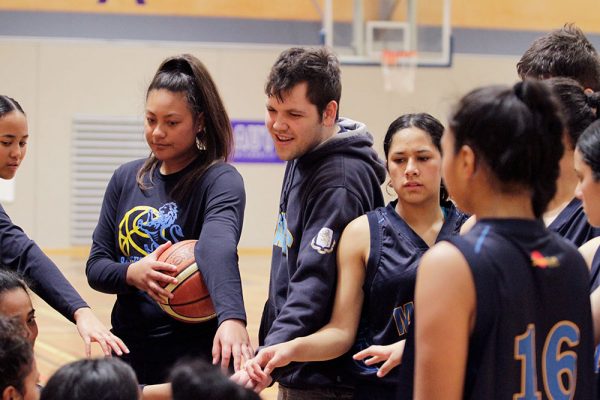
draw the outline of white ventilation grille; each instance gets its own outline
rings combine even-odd
[[[71,245],[90,245],[93,231],[97,223],[105,190],[108,183],[115,169],[128,161],[149,156],[149,150],[143,136],[143,121],[139,118],[125,117],[81,116],[74,119],[73,124],[72,168],[71,240]]]

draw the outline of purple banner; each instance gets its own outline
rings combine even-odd
[[[235,146],[233,161],[239,163],[283,163],[277,156],[272,139],[263,121],[245,121],[233,120],[232,124]]]

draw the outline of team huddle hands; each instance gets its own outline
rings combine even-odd
[[[230,161],[234,138],[230,120],[212,77],[201,61],[190,53],[166,58],[157,69],[146,92],[144,135],[151,152],[149,157],[124,164],[114,172],[106,190],[85,273],[91,288],[115,296],[111,331],[101,322],[55,266],[8,217],[0,205],[0,234],[12,238],[2,256],[11,272],[0,269],[0,325],[19,334],[4,336],[0,345],[23,348],[22,367],[34,392],[38,372],[32,352],[38,332],[33,306],[21,274],[35,282],[42,298],[75,323],[89,357],[96,342],[107,359],[78,361],[59,370],[41,400],[68,399],[69,385],[95,379],[94,370],[105,370],[106,385],[133,398],[152,399],[216,398],[211,386],[219,387],[227,400],[251,400],[276,381],[281,399],[496,399],[529,397],[592,399],[597,377],[592,369],[595,345],[600,337],[600,161],[600,58],[578,27],[568,25],[537,40],[516,65],[522,80],[512,85],[490,85],[471,90],[453,106],[446,125],[426,112],[402,114],[391,122],[383,140],[383,158],[374,149],[373,137],[364,123],[339,116],[341,69],[338,58],[327,48],[289,48],[280,54],[267,77],[265,123],[278,157],[286,163],[272,252],[269,291],[259,330],[259,350],[255,353],[248,331],[237,254],[246,202],[243,178]],[[0,95],[0,178],[11,179],[25,154],[29,135],[24,111],[14,99]],[[546,67],[561,64],[564,52],[568,68],[573,61],[593,70],[584,77],[558,77]],[[1,398],[23,398],[25,382],[0,389]],[[383,184],[394,200],[384,204]],[[9,364],[0,359],[0,377]]]

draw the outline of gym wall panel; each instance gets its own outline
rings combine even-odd
[[[158,44],[145,42],[76,41],[8,39],[0,39],[0,86],[3,92],[21,100],[30,120],[30,152],[17,176],[17,202],[6,208],[15,222],[23,226],[28,233],[45,248],[69,248],[71,192],[71,147],[73,131],[72,121],[75,115],[140,117],[143,111],[145,90],[157,66],[166,56],[189,51],[204,61],[213,75],[231,118],[260,120],[264,118],[264,82],[271,65],[283,47],[259,48],[228,48],[185,43]],[[380,67],[343,66],[342,71],[343,87],[341,114],[367,123],[375,137],[377,151],[382,154],[382,140],[388,124],[401,113],[427,111],[445,120],[450,105],[469,89],[485,83],[512,83],[516,78],[514,56],[456,55],[452,68],[426,68],[417,70],[417,92],[410,94],[384,93]],[[246,248],[269,248],[272,242],[284,166],[280,164],[236,164],[245,181],[247,196],[246,216],[240,246]]]

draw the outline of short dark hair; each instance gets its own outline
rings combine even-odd
[[[17,111],[25,115],[25,113],[20,105],[17,101],[10,97],[5,95],[0,95],[0,117],[1,119],[4,115],[14,111]]]
[[[204,121],[204,132],[198,132],[196,139],[200,145],[198,149],[198,156],[195,161],[196,165],[175,184],[169,193],[177,201],[186,201],[196,186],[195,184],[203,175],[206,170],[216,161],[220,160],[227,161],[233,149],[233,134],[231,124],[224,105],[217,88],[208,70],[200,60],[191,54],[183,54],[165,59],[158,68],[147,90],[146,99],[151,91],[164,89],[174,93],[185,93],[189,109],[196,123],[203,115]],[[139,187],[144,190],[149,188],[146,176],[152,185],[152,174],[160,162],[152,153],[137,174],[137,182]]]
[[[427,113],[416,113],[414,114],[404,114],[393,121],[389,126],[385,136],[383,146],[386,159],[386,166],[392,140],[396,133],[403,129],[413,127],[417,128],[428,134],[431,140],[439,152],[442,153],[441,142],[441,138],[444,132],[444,127],[439,120]],[[440,203],[444,205],[448,204],[449,199],[449,195],[442,182],[440,189]]]
[[[558,77],[543,81],[548,86],[559,101],[564,119],[565,125],[568,131],[569,143],[570,149],[574,150],[579,137],[581,134],[597,117],[596,109],[600,106],[600,93],[596,93],[588,95],[584,92],[584,88],[576,81],[570,78]]]
[[[563,154],[562,133],[563,125],[558,102],[547,86],[539,81],[528,79],[511,87],[505,86],[491,86],[475,89],[462,98],[450,116],[449,126],[454,135],[456,153],[464,145],[470,146],[476,154],[477,162],[483,162],[490,170],[501,191],[531,190],[532,209],[537,218],[541,217],[556,191],[556,182],[559,175],[559,162]]]
[[[341,97],[341,74],[339,61],[335,55],[325,47],[313,48],[305,48],[293,47],[282,52],[272,67],[265,86],[265,92],[268,97],[274,96],[281,102],[284,96],[298,84],[307,82],[307,96],[309,101],[316,106],[320,119],[329,101],[335,100],[338,105],[338,112],[335,119],[339,118],[339,105]]]
[[[600,121],[595,121],[585,129],[585,130],[579,138],[576,147],[581,154],[584,162],[590,166],[595,181],[600,181]]]
[[[67,364],[58,369],[48,381],[42,392],[40,400],[138,400],[138,383],[134,372],[130,366],[117,358],[103,358],[101,359],[84,359]]]
[[[187,359],[177,363],[170,374],[170,378],[172,389],[173,400],[203,399],[220,400],[260,400],[260,397],[252,391],[244,388],[235,383],[229,379],[216,367],[198,359]]]
[[[518,75],[523,79],[527,77],[542,79],[561,76],[573,78],[586,88],[590,88],[595,91],[600,90],[600,61],[596,50],[581,30],[573,24],[567,24],[562,28],[551,32],[535,40],[525,52],[517,64]]]
[[[20,322],[14,319],[0,316],[0,394],[9,386],[13,387],[24,396],[25,388],[24,381],[31,372],[33,367],[33,351],[32,346],[26,336],[25,330]]]

